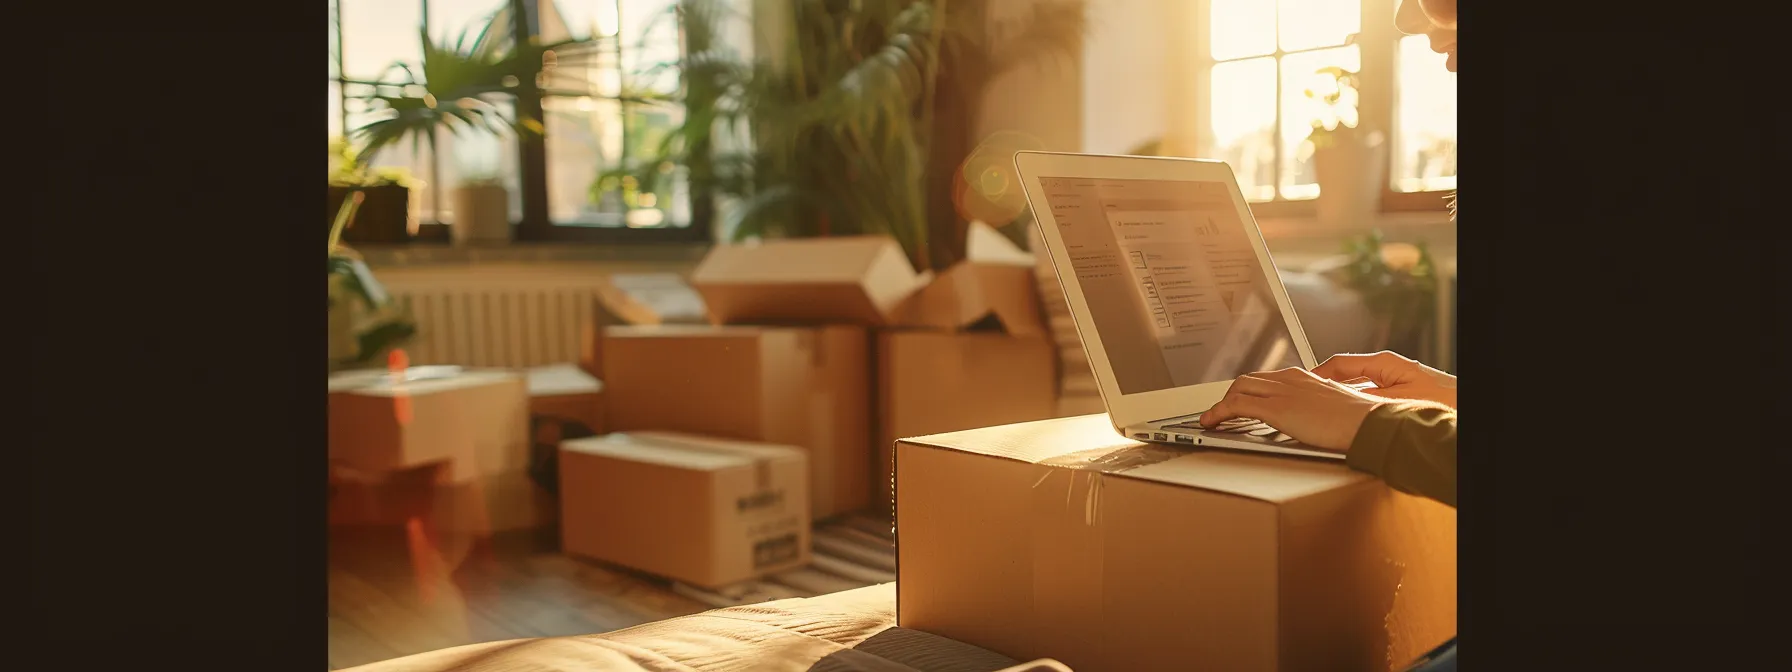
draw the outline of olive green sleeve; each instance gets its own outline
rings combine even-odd
[[[1456,434],[1457,412],[1447,406],[1433,402],[1401,400],[1380,404],[1364,419],[1347,454],[1347,463],[1353,468],[1378,476],[1396,490],[1434,499],[1452,507],[1456,507]]]

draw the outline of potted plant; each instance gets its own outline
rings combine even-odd
[[[377,114],[375,119],[353,130],[359,156],[368,156],[409,139],[415,152],[426,143],[435,152],[439,130],[455,133],[540,134],[543,130],[540,120],[505,113],[500,104],[503,99],[551,92],[555,68],[576,69],[594,60],[600,51],[595,40],[573,39],[544,43],[534,39],[519,43],[514,17],[526,16],[522,0],[510,0],[482,25],[466,27],[455,39],[438,44],[420,28],[423,58],[417,63],[394,62],[378,82],[352,82],[370,87],[372,92],[360,95]],[[503,239],[509,239],[508,205],[492,210],[491,203],[509,203],[501,181],[476,179],[457,187],[456,205],[464,200],[473,207],[464,212],[457,207],[456,240],[490,240],[501,230]],[[498,229],[493,212],[500,213],[505,227]]]
[[[412,185],[409,174],[402,169],[390,168],[373,169],[359,163],[360,156],[344,138],[333,138],[330,143],[331,166],[328,181],[328,212],[333,216],[340,212],[351,193],[361,193],[361,203],[350,227],[342,232],[341,239],[346,242],[383,244],[404,242],[409,239]]]
[[[365,365],[378,360],[416,335],[416,325],[406,309],[388,296],[357,253],[341,243],[342,238],[366,203],[366,191],[352,190],[347,193],[330,226],[328,259],[329,361],[332,370]]]
[[[1337,271],[1345,283],[1362,297],[1365,305],[1379,322],[1377,338],[1381,347],[1421,360],[1429,358],[1437,304],[1438,278],[1435,265],[1424,242],[1414,244],[1386,241],[1379,230],[1348,239],[1344,244],[1345,262]]]
[[[1315,207],[1317,218],[1323,225],[1345,227],[1362,225],[1372,217],[1385,175],[1386,155],[1381,149],[1384,138],[1380,132],[1361,126],[1357,107],[1360,98],[1357,72],[1333,66],[1319,69],[1315,74],[1318,79],[1314,86],[1303,91],[1304,96],[1315,103],[1318,114],[1312,123],[1312,129],[1301,147],[1300,160],[1311,159],[1320,190]]]
[[[711,192],[735,203],[721,223],[736,241],[758,237],[805,237],[875,233],[894,236],[918,269],[945,268],[964,252],[939,243],[935,236],[956,233],[956,249],[963,246],[963,222],[944,221],[935,202],[944,201],[951,212],[951,170],[966,158],[964,152],[943,150],[946,139],[970,149],[963,138],[942,136],[936,113],[943,99],[970,100],[982,95],[980,85],[1042,53],[1062,53],[1079,43],[1084,26],[1081,2],[1041,2],[1027,19],[991,32],[984,1],[870,0],[846,3],[823,0],[799,0],[777,4],[778,13],[755,17],[755,24],[779,37],[751,60],[720,43],[730,9],[716,0],[682,0],[676,5],[687,52],[678,62],[657,64],[645,74],[676,68],[682,83],[676,99],[686,107],[685,118],[650,151],[604,173],[598,193],[654,194],[674,165],[685,169],[695,192]],[[978,118],[973,103],[953,114],[966,127]],[[952,87],[953,96],[940,96],[941,87]]]

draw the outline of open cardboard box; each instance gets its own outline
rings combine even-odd
[[[927,282],[928,276],[915,271],[899,244],[889,236],[865,235],[823,238],[774,240],[750,244],[715,246],[692,273],[692,285],[701,294],[714,324],[848,324],[879,326],[895,323],[908,299]]]

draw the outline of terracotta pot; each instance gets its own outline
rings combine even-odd
[[[454,218],[451,231],[455,245],[479,244],[484,245],[509,243],[513,237],[509,213],[509,199],[507,189],[501,185],[471,185],[457,187],[453,193],[453,208]]]

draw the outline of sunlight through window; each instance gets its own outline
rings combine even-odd
[[[1425,36],[1409,36],[1400,40],[1397,58],[1397,81],[1393,157],[1391,168],[1393,188],[1404,193],[1456,189],[1456,140],[1457,134],[1456,75],[1444,67],[1446,55],[1432,52]]]

